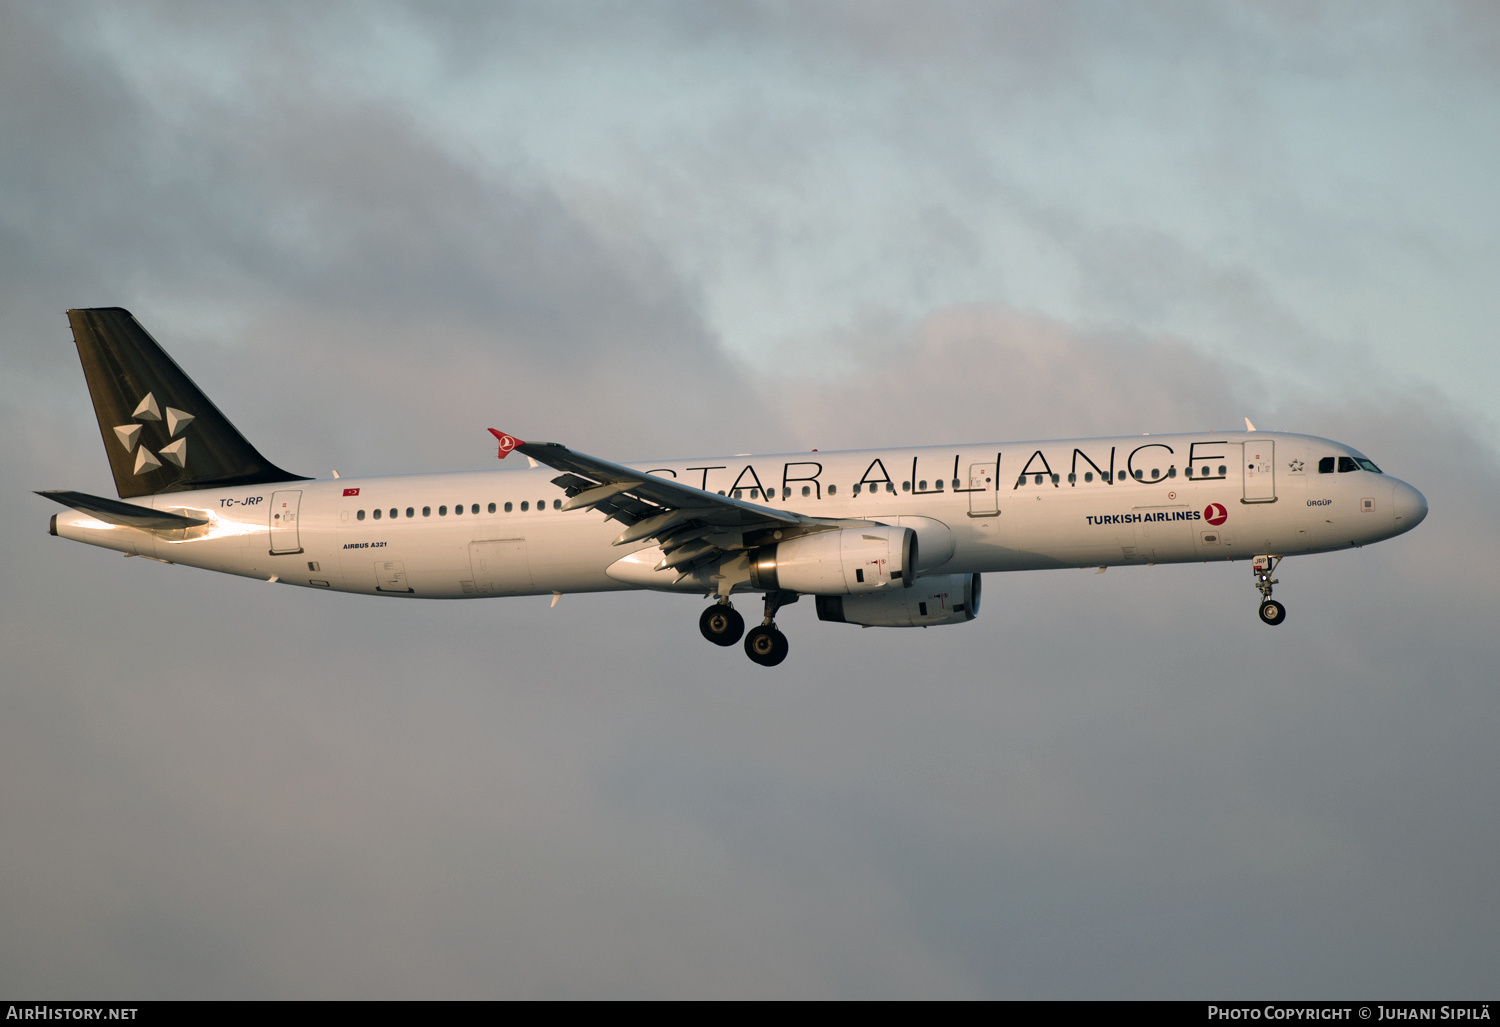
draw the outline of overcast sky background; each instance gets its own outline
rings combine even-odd
[[[882,4],[842,4],[0,4],[0,408],[4,585],[0,605],[0,992],[16,997],[1487,997],[1500,959],[1498,658],[1500,307],[1500,14],[1483,4]],[[698,598],[617,595],[429,604],[321,594],[136,560],[48,537],[42,487],[113,493],[64,309],[127,306],[274,463],[311,475],[492,467],[491,425],[615,458],[1232,428],[1242,421],[1347,441],[1426,494],[1432,513],[1414,533],[1360,551],[1288,560],[1279,574],[1288,623],[1264,628],[1245,564],[988,575],[979,621],[920,633],[824,626],[805,602],[783,613],[793,653],[774,673],[701,641]]]

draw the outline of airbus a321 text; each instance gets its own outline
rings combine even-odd
[[[775,619],[779,608],[811,595],[819,620],[872,627],[938,626],[973,621],[980,611],[981,575],[988,572],[1227,560],[1250,561],[1264,623],[1281,624],[1286,608],[1272,596],[1277,564],[1286,556],[1359,547],[1409,531],[1427,515],[1425,497],[1347,445],[1311,436],[1260,431],[1222,432],[665,460],[625,465],[492,429],[501,460],[518,453],[529,465],[488,471],[315,480],[282,471],[262,457],[127,311],[103,307],[68,312],[120,499],[59,490],[40,493],[69,508],[51,518],[51,534],[139,556],[313,589],[410,598],[483,598],[645,589],[713,596],[699,620],[703,636],[722,647],[741,641],[751,660],[770,667],[785,660],[789,646]],[[748,632],[733,599],[748,593],[763,597],[764,615]]]

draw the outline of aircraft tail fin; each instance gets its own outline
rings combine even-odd
[[[308,479],[279,469],[261,456],[126,309],[97,308],[67,311],[120,499],[186,490]]]

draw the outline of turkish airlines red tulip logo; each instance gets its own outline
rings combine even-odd
[[[1223,524],[1227,519],[1227,510],[1223,505],[1215,503],[1211,503],[1206,508],[1203,513],[1204,518],[1212,525],[1217,526]]]
[[[492,428],[487,430],[497,439],[499,444],[498,453],[498,458],[503,460],[511,452],[525,442],[503,432]]]

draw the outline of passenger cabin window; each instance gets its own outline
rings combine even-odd
[[[480,505],[476,503],[471,505],[471,513],[477,515],[480,511]]]
[[[522,501],[520,506],[521,512],[527,512],[529,509],[529,501]]]
[[[412,518],[415,516],[415,512],[414,508],[408,507],[405,514],[407,518]]]
[[[373,519],[381,519],[382,513],[381,509],[375,509],[372,513]]]
[[[453,511],[455,516],[463,514],[464,508],[462,504],[456,504]]]
[[[1091,472],[1086,472],[1084,478],[1085,482],[1092,482],[1094,478],[1093,472],[1089,471]]]
[[[834,484],[830,484],[828,487],[828,494],[831,496],[836,495],[837,491],[837,486]]]
[[[356,518],[359,521],[363,521],[365,518],[365,511],[361,509],[357,511]]]
[[[448,509],[444,504],[438,508],[439,516],[447,516]]]
[[[399,512],[397,508],[391,508],[389,512],[390,517],[394,519],[398,518]]]
[[[553,499],[553,510],[560,510],[562,504],[560,499]]]
[[[431,510],[430,506],[424,506],[422,509],[422,515],[425,517],[429,517],[431,514]]]
[[[504,505],[504,512],[509,513],[513,511],[513,506],[512,502],[506,502]]]
[[[488,512],[492,514],[496,513],[497,508],[495,503],[492,502],[488,504]]]

